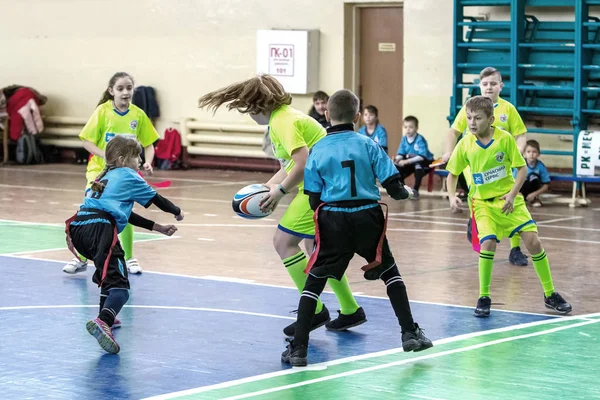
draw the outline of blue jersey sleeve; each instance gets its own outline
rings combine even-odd
[[[156,195],[156,191],[139,175],[135,171],[129,170],[132,172],[127,182],[127,187],[123,189],[128,190],[128,191],[132,200],[137,203],[145,207]]]
[[[401,140],[400,144],[398,148],[397,155],[401,155],[404,156],[408,154],[408,143],[406,137],[407,136],[403,136]]]
[[[322,178],[318,170],[317,155],[315,151],[311,151],[306,163],[304,173],[304,188],[305,192],[317,193],[321,193],[324,187],[324,183]]]
[[[547,184],[551,182],[551,178],[550,177],[547,169],[543,163],[539,162],[539,168],[541,183],[543,184]]]
[[[387,148],[388,146],[388,137],[386,129],[381,125],[378,125],[377,127],[378,133],[377,131],[378,137],[378,144],[382,147]]]
[[[381,147],[377,146],[370,146],[369,148],[372,162],[373,170],[377,179],[381,182],[385,181],[394,175],[398,174],[398,171],[394,164],[385,151]]]
[[[427,160],[432,160],[433,158],[433,154],[429,151],[428,146],[427,140],[421,135],[419,134],[416,139],[415,152],[417,155],[421,156]]]

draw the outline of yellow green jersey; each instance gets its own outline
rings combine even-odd
[[[509,102],[501,98],[498,98],[498,102],[494,106],[494,118],[495,116],[494,126],[510,133],[514,137],[527,133],[527,129],[523,121],[515,107]],[[459,112],[451,127],[458,132],[464,133],[468,131],[468,126],[465,106]]]
[[[471,175],[471,183],[469,196],[475,199],[487,200],[503,196],[512,190],[515,181],[510,168],[517,168],[524,167],[526,163],[519,150],[513,137],[507,132],[494,126],[494,132],[489,143],[483,145],[476,135],[466,135],[456,146],[446,167],[449,172],[457,176],[469,166]]]
[[[326,130],[317,121],[305,114],[287,105],[283,105],[274,111],[271,115],[269,123],[269,133],[273,148],[274,156],[280,160],[288,173],[293,165],[291,156],[294,151],[300,148],[305,147],[312,148],[313,145],[326,136]]]
[[[128,110],[123,113],[114,109],[112,99],[98,106],[84,127],[79,135],[79,139],[90,141],[104,151],[107,143],[116,135],[124,135],[130,138],[138,140],[142,147],[146,147],[153,144],[159,137],[158,133],[143,110],[133,104],[130,104]],[[87,172],[99,172],[105,167],[105,162],[103,158],[94,155],[90,160],[87,167]]]

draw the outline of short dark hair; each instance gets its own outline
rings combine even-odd
[[[419,120],[414,116],[410,115],[404,118],[404,122],[410,122],[414,123],[415,127],[418,128],[419,124]]]
[[[465,106],[466,110],[470,110],[474,112],[483,111],[489,119],[489,117],[493,116],[494,109],[494,105],[492,100],[484,96],[473,96],[466,102]]]
[[[353,122],[354,118],[359,111],[359,98],[350,90],[343,89],[336,92],[329,98],[328,105],[328,110],[329,116],[332,121],[347,123]]]
[[[373,105],[369,105],[365,107],[365,110],[374,115],[375,115],[376,118],[378,118],[378,108]]]
[[[322,91],[318,91],[314,93],[312,101],[314,102],[318,100],[327,101],[329,100],[329,96],[326,92]]]
[[[541,153],[539,141],[535,140],[531,139],[533,140],[528,140],[526,143],[526,147],[532,147],[534,148],[539,152],[537,153]]]
[[[480,73],[480,80],[482,79],[490,76],[496,74],[499,76],[499,80],[502,81],[502,76],[501,74],[496,68],[492,67],[485,67]]]

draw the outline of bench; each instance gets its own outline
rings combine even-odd
[[[565,181],[573,183],[573,189],[571,198],[553,197],[547,202],[552,203],[565,203],[572,207],[580,206],[587,207],[592,201],[586,197],[585,183],[600,183],[600,176],[581,176],[555,173],[557,174],[550,174],[551,181]],[[440,169],[433,169],[429,172],[433,180],[434,175],[439,176],[442,180],[442,187],[441,192],[443,197],[447,197],[446,177],[448,176],[448,171]],[[430,187],[433,187],[433,182],[428,183],[428,192]]]

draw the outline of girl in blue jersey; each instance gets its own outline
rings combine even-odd
[[[378,109],[372,105],[368,105],[365,109],[363,113],[363,120],[365,125],[359,129],[359,134],[364,135],[373,140],[381,147],[387,152],[388,148],[388,137],[386,129],[380,123],[378,117]]]
[[[86,327],[89,333],[95,337],[102,348],[109,353],[116,354],[120,349],[112,333],[112,328],[118,314],[128,299],[130,286],[124,253],[118,237],[128,223],[170,236],[178,229],[173,225],[161,225],[132,212],[134,202],[147,207],[154,204],[163,211],[173,214],[179,222],[183,219],[183,211],[168,200],[157,193],[138,175],[141,147],[137,141],[117,134],[106,146],[105,157],[106,165],[85,194],[84,202],[77,213],[66,222],[67,242],[70,250],[78,257],[77,252],[88,259],[93,260],[96,270],[92,280],[101,288],[99,316],[87,322]]]

